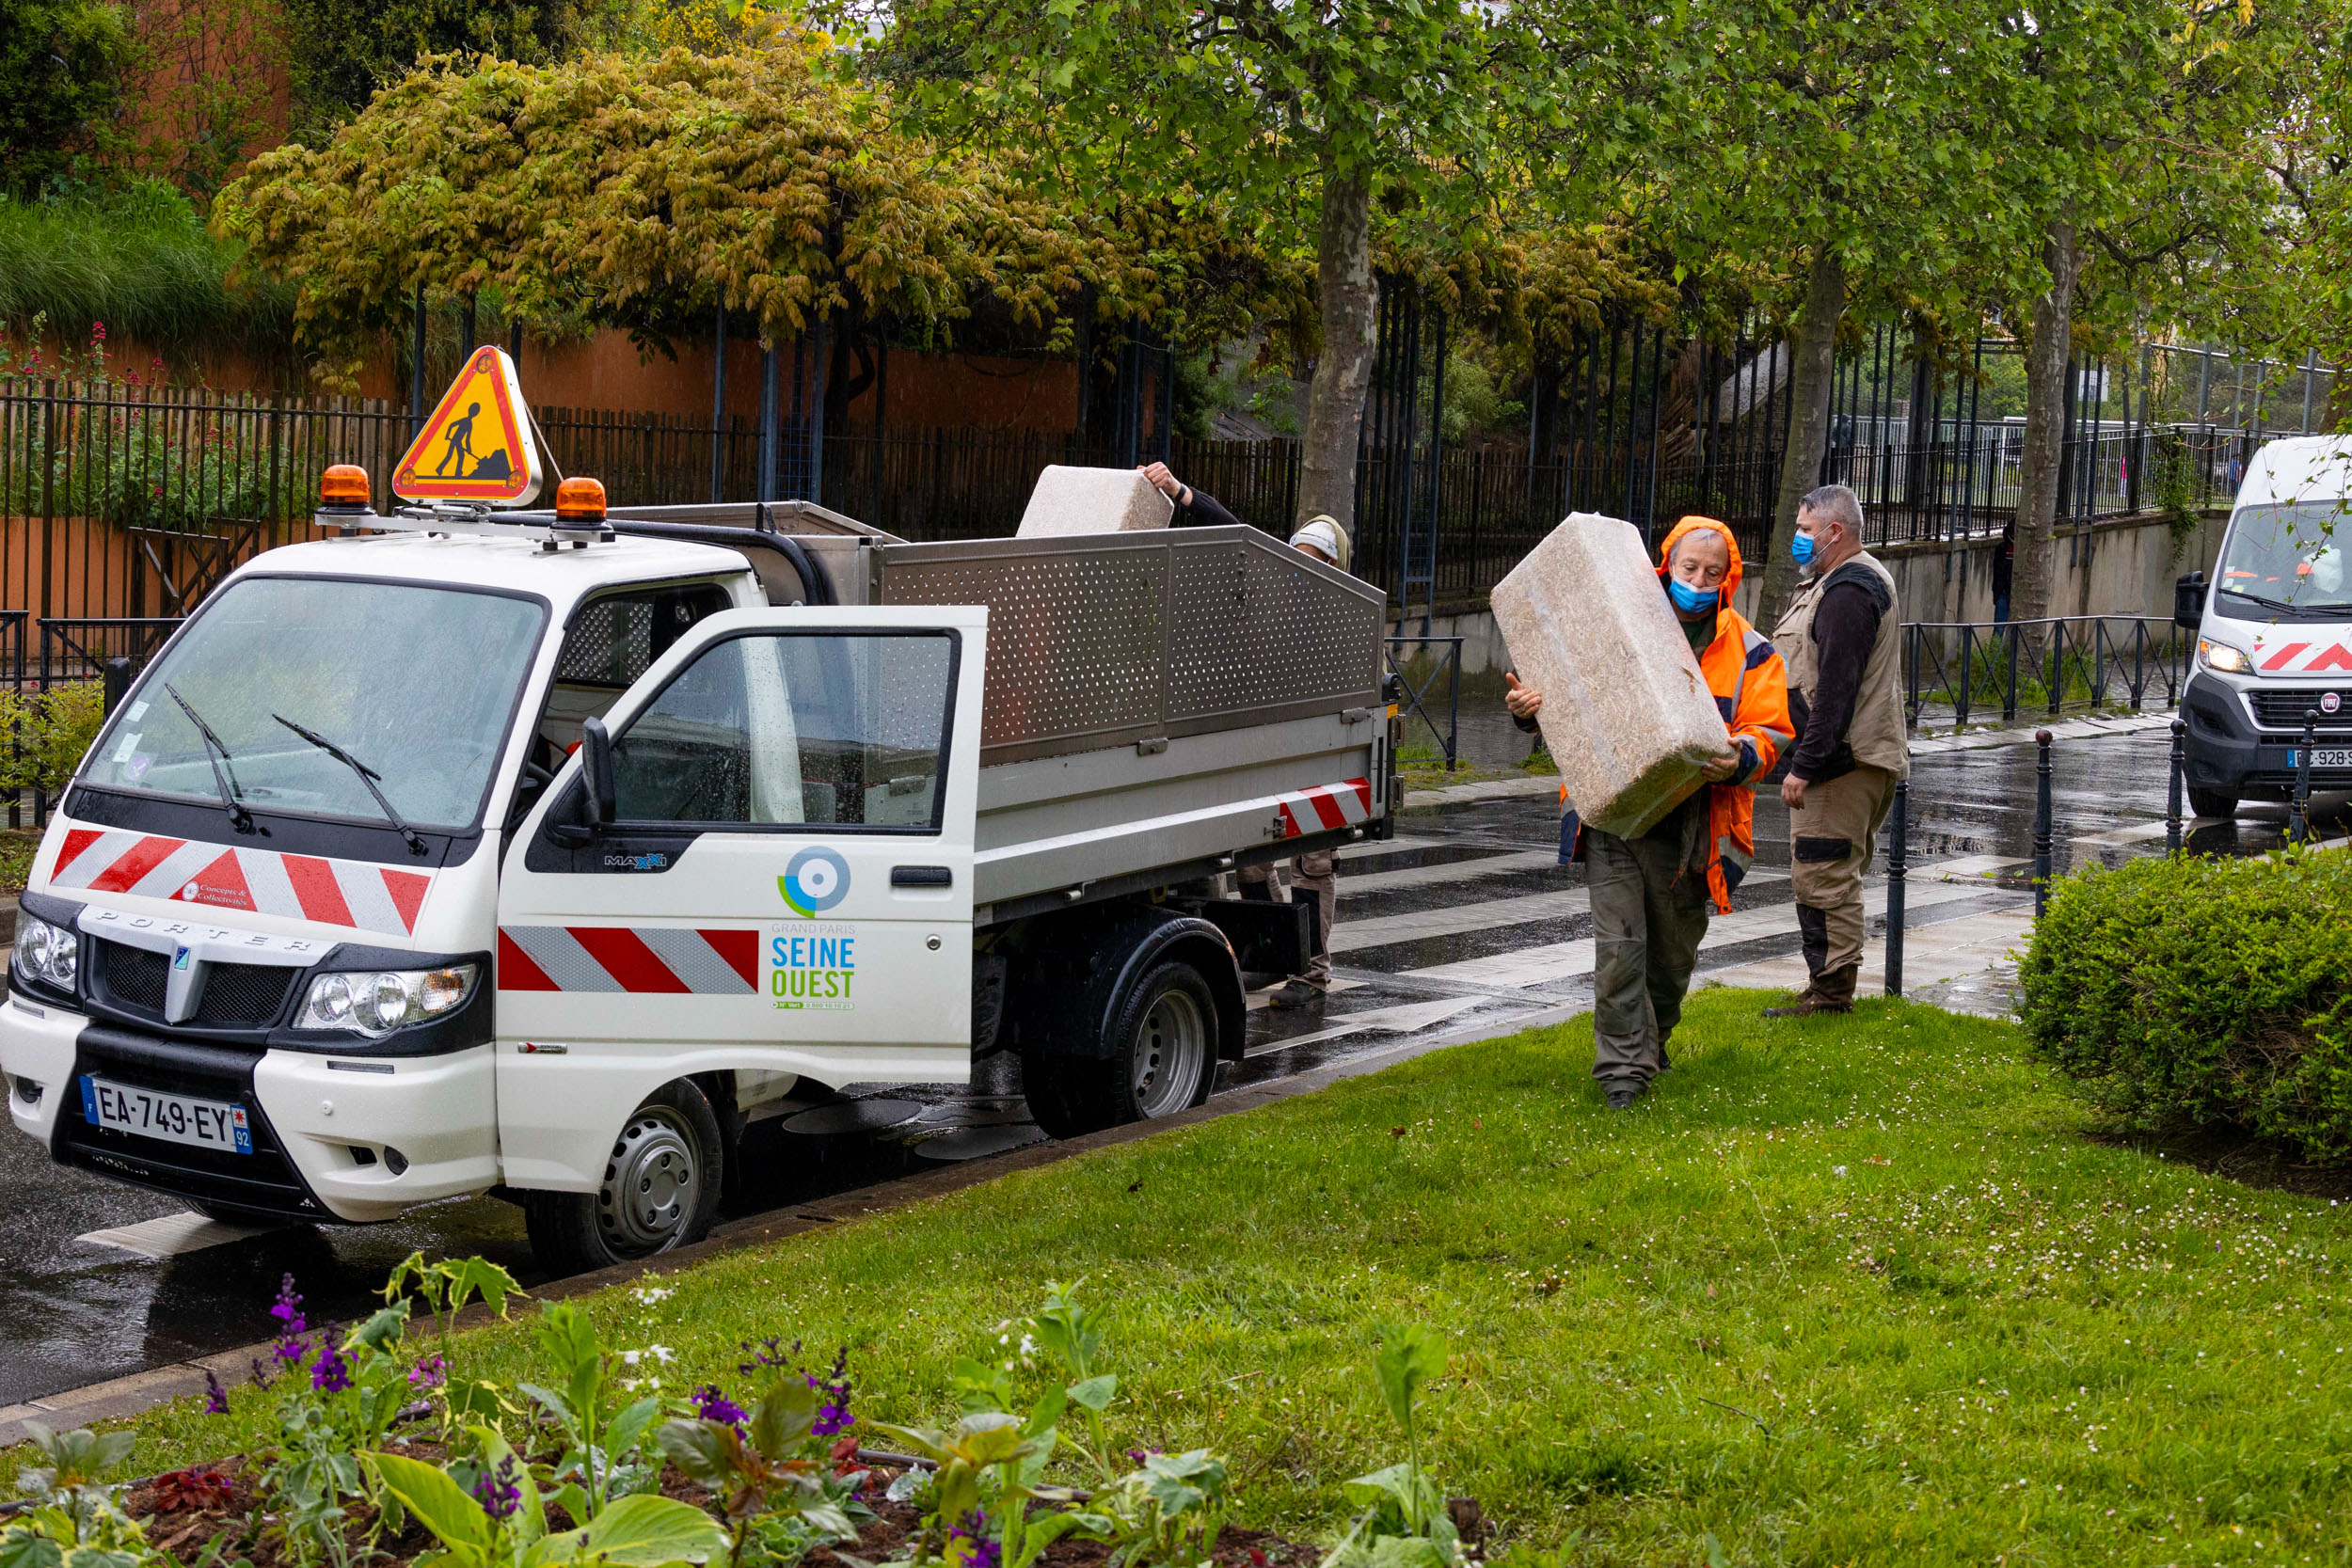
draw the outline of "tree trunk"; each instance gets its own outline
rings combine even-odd
[[[2071,361],[2071,319],[2080,262],[2075,229],[2070,220],[2054,221],[2045,236],[2044,260],[2052,280],[2051,290],[2034,303],[2026,361],[2026,407],[2013,542],[2011,619],[2021,621],[2040,620],[2051,614],[2052,533],[2060,478],[2067,374]]]
[[[1377,287],[1372,272],[1368,186],[1361,174],[1340,174],[1326,166],[1318,253],[1322,346],[1311,384],[1295,527],[1318,515],[1329,515],[1349,533],[1357,561],[1365,558],[1354,518],[1355,481],[1360,427],[1374,356],[1377,310]]]
[[[1830,401],[1833,392],[1836,337],[1845,303],[1846,281],[1842,261],[1825,243],[1812,259],[1804,305],[1795,341],[1789,388],[1791,416],[1757,609],[1756,625],[1769,636],[1790,598],[1797,572],[1790,547],[1799,503],[1818,483],[1825,449]]]

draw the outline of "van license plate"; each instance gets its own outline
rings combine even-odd
[[[2314,749],[2311,752],[2311,767],[2315,769],[2335,768],[2352,768],[2352,749]],[[2291,749],[2287,753],[2287,768],[2293,768],[2298,766],[2299,749]]]
[[[246,1112],[243,1106],[120,1085],[86,1074],[79,1079],[86,1120],[94,1125],[154,1138],[246,1154],[253,1152]]]

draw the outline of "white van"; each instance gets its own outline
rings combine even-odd
[[[2308,713],[2318,715],[2310,769],[2313,788],[2352,789],[2352,439],[2317,436],[2272,441],[2255,451],[2238,493],[2212,583],[2198,572],[2178,579],[2174,620],[2199,633],[2197,652],[2182,705],[2187,730],[2185,777],[2190,806],[2199,816],[2230,817],[2244,800],[2283,801],[2293,787]]]

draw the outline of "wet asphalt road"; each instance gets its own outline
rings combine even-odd
[[[390,1265],[408,1253],[482,1254],[535,1281],[518,1210],[488,1198],[450,1203],[378,1227],[294,1227],[158,1259],[83,1238],[183,1210],[174,1200],[55,1166],[32,1141],[0,1126],[0,1406],[260,1339],[280,1274],[295,1275],[316,1319],[362,1313]],[[1416,808],[1401,815],[1397,845],[1362,845],[1343,854],[1336,952],[1338,985],[1325,1014],[1253,1012],[1248,1057],[1229,1078],[1224,1091],[1429,1035],[1506,1026],[1512,1020],[1589,1001],[1589,972],[1567,960],[1542,974],[1486,976],[1483,965],[1574,946],[1592,930],[1580,906],[1582,873],[1546,863],[1557,844],[1556,805],[1540,794]],[[977,1157],[1039,1139],[1020,1101],[1017,1065],[1001,1057],[980,1065],[974,1085],[873,1090],[855,1104],[755,1125],[747,1137],[749,1179],[729,1212],[754,1213],[887,1179],[941,1160]],[[2168,736],[2161,729],[2068,743],[2056,755],[2054,794],[2058,868],[2161,850]],[[1914,863],[1984,855],[2023,860],[2032,853],[2035,751],[2028,745],[1921,755],[1910,794]],[[1736,901],[1744,909],[1786,904],[1786,813],[1769,793],[1757,806],[1758,872]],[[2205,852],[2259,853],[2279,844],[2284,810],[2251,807],[2240,822],[2199,827],[2190,843]],[[1793,919],[1785,931],[1708,950],[1701,972],[1795,950]],[[1466,756],[1517,757],[1526,744],[1506,724],[1480,724],[1465,736]],[[2344,832],[2344,800],[2322,796],[2314,819]],[[1911,913],[1910,927],[1968,911],[1965,900]]]

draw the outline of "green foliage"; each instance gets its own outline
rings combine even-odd
[[[358,1568],[367,1553],[355,1556],[347,1537],[349,1503],[364,1499],[376,1505],[371,1535],[398,1531],[399,1512],[389,1504],[378,1475],[362,1464],[360,1454],[381,1443],[408,1401],[407,1369],[396,1353],[409,1310],[404,1301],[378,1310],[339,1342],[324,1335],[315,1348],[316,1364],[306,1365],[297,1334],[281,1342],[288,1387],[278,1405],[279,1444],[270,1456],[262,1481],[292,1558],[306,1568]]]
[[[96,681],[76,681],[52,687],[47,692],[0,689],[0,737],[16,736],[15,746],[0,745],[0,786],[15,790],[44,788],[54,792],[65,786],[98,736],[104,721],[103,683]]]
[[[459,54],[541,64],[562,59],[596,35],[599,24],[615,8],[594,0],[540,0],[529,5],[501,4],[491,0],[288,0],[285,9],[291,69],[298,107],[297,135],[323,136],[365,109],[375,93],[400,83],[424,56]]]
[[[2179,430],[2162,430],[2154,437],[2149,498],[2154,508],[2166,517],[2172,544],[2168,568],[2178,564],[2183,553],[2203,524],[2201,486],[2188,441]]]
[[[555,1473],[575,1480],[580,1491],[576,1512],[593,1520],[616,1495],[651,1488],[659,1478],[659,1465],[645,1465],[636,1458],[639,1444],[663,1409],[660,1396],[645,1396],[611,1414],[605,1409],[612,1387],[612,1356],[602,1344],[592,1320],[573,1303],[544,1303],[534,1334],[544,1355],[556,1367],[558,1388],[522,1382],[516,1386],[552,1417],[566,1444]]]
[[[510,1519],[498,1519],[438,1466],[400,1455],[379,1452],[368,1455],[369,1463],[383,1474],[386,1487],[441,1544],[441,1550],[420,1560],[421,1568],[560,1568],[602,1563],[620,1568],[662,1568],[707,1561],[727,1550],[727,1535],[708,1514],[690,1503],[651,1495],[618,1498],[580,1529],[548,1533],[534,1479],[508,1454],[492,1473],[527,1496]]]
[[[655,1434],[658,1448],[679,1470],[717,1497],[731,1530],[727,1555],[730,1564],[776,1565],[794,1563],[815,1546],[850,1544],[858,1540],[860,1521],[872,1515],[855,1501],[855,1482],[835,1475],[827,1461],[827,1442],[815,1434],[821,1403],[818,1390],[798,1370],[781,1369],[753,1408],[745,1426],[709,1417],[666,1421]]]
[[[0,1568],[179,1568],[175,1560],[149,1544],[142,1525],[129,1517],[116,1501],[116,1487],[105,1483],[125,1464],[136,1442],[131,1433],[118,1432],[102,1434],[84,1429],[59,1433],[30,1420],[24,1428],[44,1464],[20,1475],[19,1481],[32,1506],[0,1525]],[[207,1567],[218,1554],[216,1544],[200,1561]]]
[[[2058,886],[2024,960],[2021,1014],[2035,1056],[2061,1069],[2097,1107],[2142,1128],[2178,1121],[2233,1125],[2282,1140],[2314,1162],[2352,1160],[2352,866],[2342,854],[2303,853],[2222,860],[2178,857],[2083,872]]]
[[[0,338],[28,329],[38,316],[72,342],[89,337],[93,324],[172,350],[234,342],[249,351],[291,342],[293,290],[268,285],[230,284],[230,274],[241,247],[211,238],[190,201],[163,182],[140,180],[102,192],[0,199]],[[13,350],[0,341],[0,369],[18,373],[59,373],[26,358],[38,343]],[[149,367],[101,365],[79,367],[91,374],[151,374]]]
[[[103,0],[0,0],[0,190],[20,196],[66,184],[92,171],[97,157],[110,149],[114,136],[112,122],[124,95],[125,77],[137,59],[127,8]],[[0,261],[0,279],[6,279],[6,263]]]

